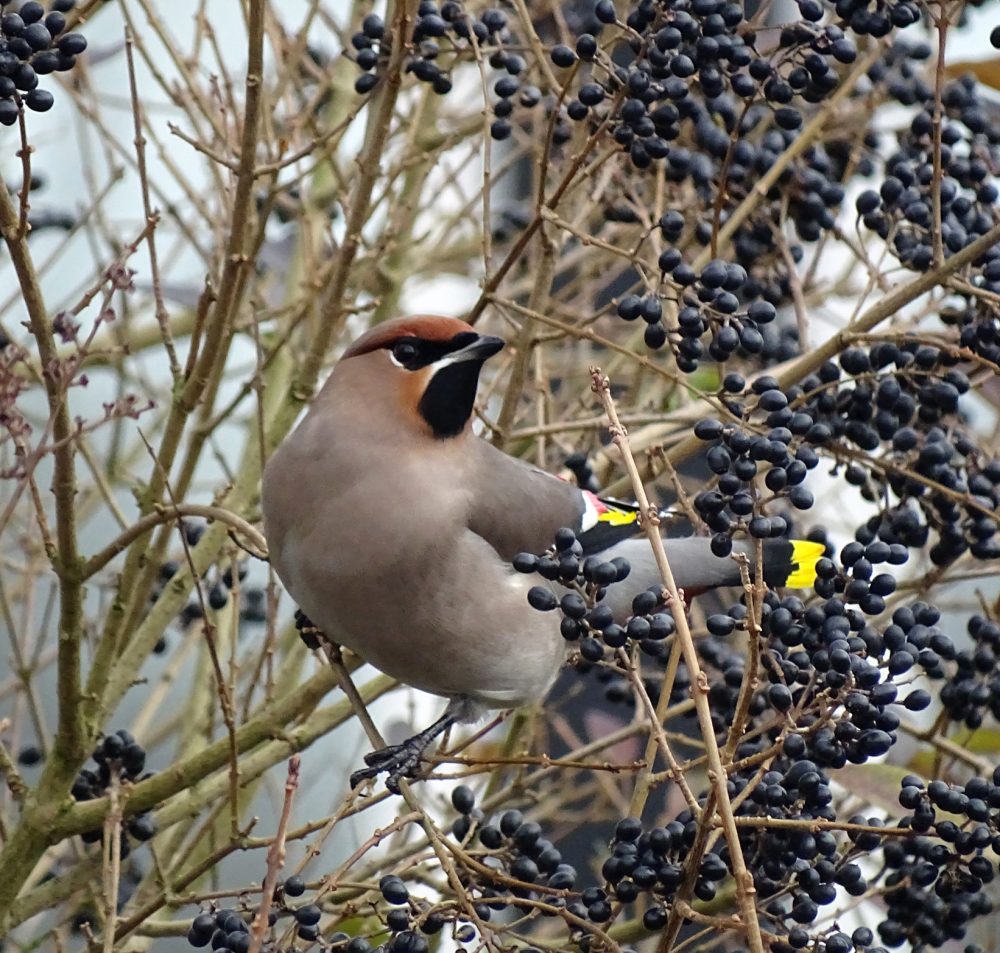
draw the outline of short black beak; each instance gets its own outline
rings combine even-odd
[[[474,341],[449,355],[450,362],[455,363],[470,360],[484,361],[495,355],[504,347],[506,342],[501,338],[495,336],[481,335]]]

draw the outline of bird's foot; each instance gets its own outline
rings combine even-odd
[[[356,771],[350,776],[350,786],[352,790],[364,781],[373,779],[383,772],[387,772],[386,788],[394,794],[400,794],[399,782],[404,778],[417,778],[417,771],[423,754],[437,738],[461,718],[462,707],[452,704],[439,719],[427,728],[399,744],[385,747],[370,753],[364,757],[367,768]]]
[[[308,649],[313,650],[319,649],[326,638],[322,632],[308,617],[301,609],[297,609],[295,615],[295,625],[299,632],[300,637]]]
[[[411,779],[417,777],[422,754],[427,746],[418,735],[399,744],[388,746],[365,755],[364,760],[368,767],[354,772],[350,778],[350,786],[352,790],[356,788],[364,781],[374,779],[381,773],[387,773],[386,786],[389,791],[395,794],[400,794],[399,781],[404,778]]]

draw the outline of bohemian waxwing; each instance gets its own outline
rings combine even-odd
[[[483,335],[458,319],[423,316],[387,321],[364,334],[347,349],[299,425],[272,456],[264,471],[262,503],[272,565],[294,600],[317,627],[379,669],[409,685],[451,699],[443,717],[409,741],[365,757],[369,768],[352,775],[352,786],[385,770],[391,790],[418,765],[421,752],[454,722],[475,720],[487,709],[512,708],[544,697],[567,654],[557,614],[540,612],[528,605],[528,592],[542,578],[515,572],[511,562],[519,552],[544,553],[561,527],[574,529],[589,553],[599,549],[604,560],[623,555],[632,565],[628,581],[609,586],[606,600],[620,617],[627,616],[633,595],[660,582],[648,541],[637,537],[637,516],[507,454],[472,433],[471,420],[481,366],[505,345],[501,338]],[[707,537],[665,540],[676,583],[688,593],[741,582],[735,560],[714,556]],[[764,572],[769,584],[812,585],[822,545],[775,539],[764,543]]]

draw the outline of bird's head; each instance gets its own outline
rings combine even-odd
[[[391,320],[374,327],[359,338],[345,351],[338,366],[366,376],[370,384],[385,388],[398,401],[400,412],[413,418],[419,427],[429,430],[436,438],[445,439],[457,436],[466,430],[472,414],[479,376],[483,363],[505,346],[501,338],[479,334],[472,326],[458,319],[439,316],[418,316]]]

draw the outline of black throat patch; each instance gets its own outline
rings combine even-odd
[[[438,438],[443,439],[457,436],[463,431],[472,413],[482,361],[471,359],[448,365],[440,369],[433,375],[418,404],[418,410]]]

